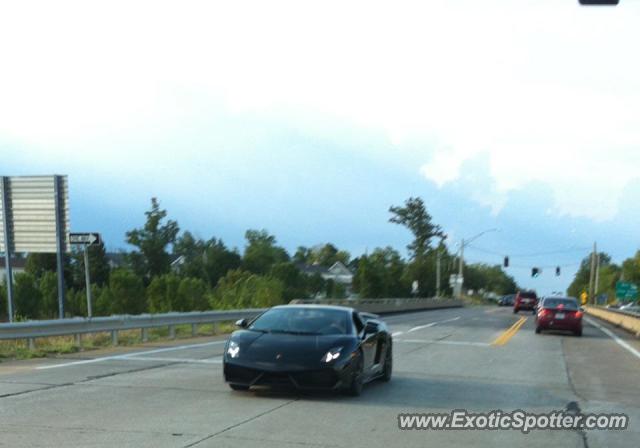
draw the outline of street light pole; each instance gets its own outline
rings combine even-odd
[[[483,235],[490,232],[500,231],[496,228],[491,228],[479,233],[473,237],[466,240],[464,239],[461,240],[460,249],[460,253],[458,271],[458,276],[456,284],[457,290],[457,297],[459,300],[462,296],[463,284],[463,277],[464,255],[464,247]]]

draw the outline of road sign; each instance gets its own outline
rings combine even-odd
[[[616,299],[624,301],[632,301],[637,300],[638,296],[638,287],[636,284],[627,282],[620,282],[620,281],[616,283]]]
[[[583,291],[580,296],[581,300],[581,304],[583,305],[587,304],[588,299],[588,295],[586,291]]]
[[[64,275],[64,260],[63,253],[69,251],[67,236],[69,228],[69,206],[67,177],[59,175],[47,176],[20,176],[14,177],[0,176],[0,252],[4,252],[6,263],[7,305],[9,322],[13,321],[13,283],[11,260],[12,253],[20,252],[39,253],[56,253],[58,301],[60,318],[64,318],[64,300],[65,296]]]
[[[62,251],[69,251],[66,236],[69,231],[69,205],[67,176],[31,176],[1,177],[3,193],[0,198],[0,252],[5,252],[6,245],[12,253],[30,252],[37,253],[56,253],[60,244]]]
[[[70,244],[79,245],[95,245],[100,244],[101,240],[100,234],[95,232],[89,232],[85,233],[69,233],[69,240]]]

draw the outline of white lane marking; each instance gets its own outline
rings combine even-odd
[[[392,332],[392,337],[394,337],[404,334],[404,332],[402,331],[398,331],[393,333]]]
[[[636,357],[640,359],[640,352],[630,345],[627,342],[620,338],[608,329],[599,324],[590,318],[585,316],[584,319],[607,335],[611,337],[615,342],[627,350]]]
[[[141,355],[152,354],[185,349],[205,347],[215,345],[223,344],[227,341],[223,340],[224,341],[215,341],[204,343],[179,346],[136,352],[120,355],[115,355],[85,360],[75,361],[59,364],[40,366],[35,369],[39,370],[50,369],[71,366],[89,364],[111,360],[125,360],[134,357],[140,357]]]
[[[128,361],[137,361],[160,362],[190,363],[213,364],[222,364],[222,357],[207,359],[181,358],[157,357],[128,357],[126,358],[122,358]]]
[[[400,339],[395,342],[416,343],[441,344],[446,345],[472,346],[481,347],[488,347],[492,344],[479,342],[461,341],[456,341],[436,340],[414,339]]]
[[[460,316],[454,318],[441,321],[438,321],[430,323],[425,325],[419,326],[414,327],[408,330],[408,332],[412,332],[420,330],[426,328],[432,327],[439,324],[449,322],[455,321],[461,318],[460,317]]]

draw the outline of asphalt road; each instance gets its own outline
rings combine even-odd
[[[206,338],[104,352],[88,352],[62,358],[0,363],[0,446],[21,447],[48,446],[223,447],[387,447],[551,447],[637,447],[640,441],[640,389],[638,381],[640,368],[640,344],[630,336],[605,326],[624,341],[622,345],[600,329],[587,323],[583,338],[557,334],[534,335],[532,315],[511,338],[504,332],[520,319],[507,308],[474,307],[396,315],[385,318],[394,333],[394,377],[390,383],[377,382],[366,386],[362,396],[355,398],[339,395],[301,395],[291,392],[232,392],[223,381],[220,361],[224,339]],[[454,409],[545,412],[577,406],[584,412],[622,412],[630,415],[630,428],[623,431],[533,431],[526,435],[516,431],[400,431],[397,414],[411,412],[449,412]]]

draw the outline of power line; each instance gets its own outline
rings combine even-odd
[[[534,265],[536,266],[528,265],[512,265],[511,263],[507,269],[523,269],[530,270],[535,267],[542,269],[554,269],[557,267],[563,268],[580,266],[582,262],[577,262],[573,263],[560,264],[548,265]],[[479,261],[469,260],[468,264],[479,264],[492,265],[485,261]],[[495,266],[500,266],[500,263],[495,263]]]
[[[535,253],[521,254],[509,254],[507,255],[511,258],[522,258],[535,257],[558,254],[588,251],[591,249],[587,248],[574,247],[574,248]],[[478,251],[500,256],[505,256],[507,254],[483,248],[472,245],[467,246],[471,248]]]

